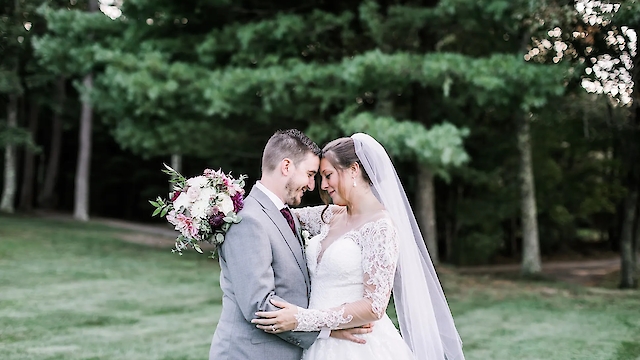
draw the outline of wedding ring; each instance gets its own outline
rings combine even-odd
[[[271,329],[274,333],[276,330],[276,329],[275,325],[273,325],[272,324]]]

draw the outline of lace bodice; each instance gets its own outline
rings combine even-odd
[[[294,209],[304,229],[313,236],[307,245],[307,261],[311,278],[311,297],[308,309],[299,309],[297,317],[298,325],[295,331],[316,331],[322,328],[338,329],[355,327],[378,320],[384,315],[391,293],[399,253],[396,227],[388,216],[365,223],[356,229],[347,232],[341,235],[327,247],[318,262],[323,240],[328,234],[334,214],[344,210],[338,206],[330,206],[325,213],[323,222],[320,215],[325,206]]]

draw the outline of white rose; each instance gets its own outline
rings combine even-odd
[[[218,200],[218,206],[221,212],[226,215],[230,212],[234,210],[234,207],[232,199],[227,195],[225,194],[219,194],[217,198]]]
[[[183,191],[173,203],[175,209],[178,210],[182,207],[186,208],[190,205],[190,201],[188,195],[185,193]]]
[[[186,181],[188,185],[194,187],[201,188],[206,186],[209,180],[204,176],[200,175],[202,176],[197,176],[189,179]]]
[[[194,203],[191,208],[191,215],[194,219],[198,218],[199,219],[206,219],[208,215],[211,208],[210,204],[208,199],[204,198],[201,198]]]
[[[210,187],[206,187],[206,188],[201,189],[199,198],[201,199],[205,199],[210,200],[214,198],[217,194],[217,192],[215,188]]]

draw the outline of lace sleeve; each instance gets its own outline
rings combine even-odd
[[[323,310],[298,308],[298,313],[295,317],[298,323],[295,331],[316,331],[323,328],[342,329],[360,326],[380,319],[384,314],[390,298],[399,254],[397,231],[391,220],[384,218],[362,228],[358,242],[362,248],[362,259],[364,290],[363,299],[335,308]]]
[[[303,208],[291,209],[293,213],[297,216],[303,229],[308,231],[313,236],[319,234],[323,225],[324,225],[330,221],[337,206],[332,205],[323,213],[324,221],[321,217],[322,213],[326,206],[322,205],[321,206],[305,207]]]
[[[362,237],[363,259],[362,263],[363,267],[365,290],[364,298],[371,301],[372,311],[377,315],[378,319],[383,316],[387,307],[391,295],[399,252],[397,230],[391,220],[386,218],[376,223],[375,227],[366,235]]]

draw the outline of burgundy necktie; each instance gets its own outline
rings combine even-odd
[[[295,223],[292,215],[288,207],[285,207],[280,210],[280,211],[287,221],[290,227],[294,234],[296,234],[295,227]]]

